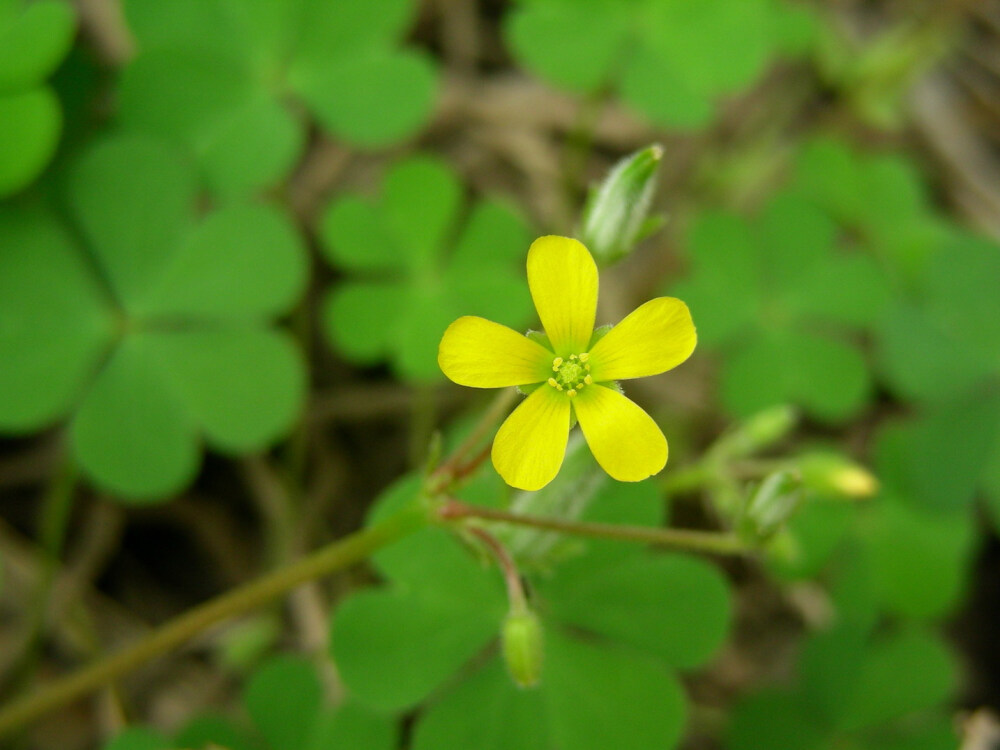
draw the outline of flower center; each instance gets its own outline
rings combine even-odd
[[[572,397],[576,395],[579,390],[593,382],[592,378],[589,372],[591,368],[588,362],[589,353],[571,354],[567,359],[558,356],[553,360],[552,367],[555,375],[547,380],[547,384],[560,391],[565,391],[568,396]]]

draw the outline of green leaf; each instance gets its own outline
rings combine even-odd
[[[932,263],[928,275],[929,314],[962,342],[989,357],[994,371],[1000,371],[1000,307],[993,282],[1000,277],[1000,245],[985,238],[962,236],[942,249]]]
[[[929,310],[911,305],[899,305],[884,316],[878,328],[879,364],[887,380],[899,395],[912,399],[940,401],[967,392],[977,383],[990,375],[995,366],[990,361],[991,351],[980,349],[958,339],[942,326],[942,321],[931,314]]]
[[[630,24],[629,12],[620,3],[607,0],[592,0],[585,2],[566,0],[524,3],[507,17],[504,28],[505,36],[517,60],[533,72],[561,87],[584,93],[596,90],[606,83],[624,49]],[[568,44],[561,40],[574,40]]]
[[[358,701],[381,711],[406,709],[418,703],[481,650],[499,631],[503,608],[484,608],[455,596],[441,581],[427,580],[419,590],[396,589],[360,591],[347,599],[339,606],[332,623],[331,645],[333,657],[346,686]]]
[[[307,67],[320,68],[329,67],[345,57],[357,55],[393,42],[405,32],[412,19],[414,7],[410,0],[371,0],[361,5],[350,3],[331,3],[326,0],[302,0],[301,21],[295,50],[297,63]]]
[[[355,271],[365,272],[369,271],[392,272],[405,262],[393,238],[388,231],[379,208],[369,201],[357,196],[346,195],[338,198],[330,204],[323,216],[320,227],[320,235],[323,242],[321,248],[332,265]]]
[[[647,45],[640,44],[632,51],[629,62],[622,74],[621,92],[624,100],[655,123],[664,127],[692,129],[704,126],[710,121],[713,113],[712,103],[702,92],[698,91],[676,70],[655,51],[649,49]]]
[[[729,91],[752,83],[763,71],[771,46],[766,6],[757,0],[716,0],[710,3],[692,3],[685,0],[660,0],[647,6],[646,40],[666,63],[696,91],[707,94]],[[725,40],[725,54],[718,54],[719,40]]]
[[[413,750],[440,750],[444,748],[461,748],[467,750],[546,750],[553,746],[548,735],[546,709],[538,690],[520,690],[514,686],[499,659],[495,658],[468,678],[453,687],[419,716],[413,732]]]
[[[801,695],[794,692],[775,689],[766,689],[745,698],[736,705],[728,731],[728,750],[826,750],[826,731]]]
[[[289,336],[272,330],[250,326],[240,327],[152,331],[144,335],[146,345],[152,353],[165,378],[184,403],[186,412],[203,430],[210,443],[222,451],[234,453],[263,449],[287,432],[299,415],[305,396],[305,369],[299,351]]]
[[[830,321],[856,327],[867,327],[877,322],[891,301],[891,291],[881,270],[871,257],[857,254],[833,257],[808,269],[790,289],[785,298],[787,306],[802,318]]]
[[[859,672],[863,667],[866,658],[867,632],[865,628],[849,624],[838,624],[838,626],[810,637],[803,646],[799,668],[802,683],[801,692],[809,711],[815,715],[823,725],[832,728],[839,719],[859,680]]]
[[[619,750],[643,750],[674,747],[681,737],[685,720],[686,704],[684,691],[675,676],[650,660],[638,656],[624,649],[606,649],[551,632],[546,634],[544,675],[542,685],[549,714],[550,740],[552,746],[585,750],[604,750],[613,747]]]
[[[674,675],[624,649],[602,649],[552,631],[546,634],[546,658],[541,686],[532,690],[518,690],[495,659],[448,692],[420,717],[414,732],[414,750],[459,747],[470,750],[543,750],[557,746],[580,750],[673,748],[681,736],[685,715],[685,701],[683,692]]]
[[[359,592],[340,605],[332,624],[332,653],[346,683],[361,702],[382,710],[396,710],[418,702],[498,634],[506,606],[499,571],[487,568],[459,546],[450,533],[440,528],[429,528],[410,535],[376,553],[371,562],[393,584],[384,590]],[[381,495],[368,519],[371,525],[417,499],[422,477],[409,476],[393,484]]]
[[[4,94],[35,87],[50,76],[69,51],[72,44],[75,28],[74,14],[69,4],[55,0],[39,0],[34,2],[23,4],[20,14],[15,8],[13,17],[9,19],[0,16],[0,100]],[[0,132],[8,133],[6,127],[0,127]]]
[[[29,184],[47,165],[55,151],[62,125],[62,118],[59,103],[52,91],[45,86],[20,93],[7,95],[0,94],[0,130],[3,134],[3,139],[0,143],[0,198],[13,194]]]
[[[87,380],[96,370],[103,353],[112,341],[112,321],[107,302],[92,272],[54,216],[41,209],[0,209],[0,337],[0,429],[19,432],[33,430],[46,426],[65,414],[79,397]]]
[[[724,212],[707,212],[700,215],[690,230],[687,241],[694,274],[673,288],[673,292],[687,303],[698,326],[699,340],[710,345],[721,343],[738,335],[754,321],[764,296],[758,258],[758,246],[754,243],[750,228],[740,217]]]
[[[855,730],[903,717],[918,711],[936,706],[947,700],[957,685],[958,675],[955,660],[939,639],[919,631],[909,631],[887,638],[871,646],[857,676],[857,685],[846,697],[839,724],[842,729]]]
[[[307,746],[308,750],[332,750],[336,748],[364,750],[395,750],[399,744],[399,731],[395,721],[390,717],[374,713],[353,702],[348,702],[335,711],[322,712],[318,718],[315,729]]]
[[[443,379],[437,360],[439,344],[447,327],[458,317],[472,311],[460,307],[449,293],[444,281],[439,279],[424,280],[419,279],[406,290],[403,308],[406,312],[397,321],[393,346],[395,352],[394,369],[403,380],[428,383]]]
[[[793,548],[790,556],[771,555],[768,559],[769,569],[779,577],[791,579],[806,579],[816,577],[836,550],[849,530],[855,515],[854,508],[841,500],[828,500],[813,497],[806,500],[788,523],[787,528],[792,540]]]
[[[200,462],[194,423],[179,397],[165,382],[146,342],[139,336],[129,336],[124,339],[84,399],[71,425],[71,434],[74,451],[82,467],[95,483],[129,501],[146,502],[160,499],[180,489],[193,478]]]
[[[129,27],[137,39],[142,54],[163,48],[182,48],[205,51],[214,50],[238,60],[245,51],[245,39],[233,29],[231,9],[233,5],[215,0],[173,0],[169,5],[153,0],[124,0],[124,11]]]
[[[214,212],[201,222],[182,242],[141,304],[141,312],[148,317],[164,316],[209,318],[264,317],[277,315],[289,309],[301,294],[307,273],[305,251],[295,229],[286,216],[275,209],[263,206],[235,206]]]
[[[407,251],[410,267],[419,272],[440,261],[445,244],[452,239],[457,228],[458,211],[462,198],[461,186],[447,165],[439,159],[423,156],[417,156],[395,164],[384,180],[382,190],[382,203],[387,227],[394,237],[396,246]]]
[[[288,655],[282,655],[270,659],[255,672],[246,686],[243,697],[247,710],[256,726],[271,747],[277,750],[307,750],[311,731],[321,704],[322,696],[322,687],[314,666],[304,658]]]
[[[135,726],[126,728],[122,731],[110,742],[103,746],[103,750],[171,750],[173,745],[168,738],[156,730],[151,728]]]
[[[966,513],[929,513],[919,508],[912,508],[890,497],[884,497],[871,508],[865,535],[868,545],[874,583],[879,598],[887,610],[911,619],[920,619],[945,615],[953,610],[966,588],[976,536],[972,517]]]
[[[303,146],[304,138],[301,126],[271,94],[255,85],[241,63],[219,53],[216,49],[193,50],[185,46],[164,48],[141,55],[124,70],[120,90],[122,120],[130,129],[153,134],[185,146],[199,158],[209,184],[224,198],[241,197],[262,186],[274,184],[289,172]]]
[[[257,93],[253,98],[236,108],[228,117],[222,118],[197,141],[196,146],[210,187],[224,200],[244,197],[261,187],[278,183],[290,173],[305,146],[305,134],[301,123],[288,112],[282,104],[265,94]]]
[[[209,714],[196,717],[187,723],[175,737],[173,747],[192,748],[199,750],[213,745],[230,750],[259,750],[253,743],[244,736],[243,732],[228,719],[222,716]]]
[[[876,447],[876,461],[877,473],[887,487],[915,507],[932,512],[952,512],[969,507],[996,444],[1000,420],[1000,398],[976,395],[936,406],[923,415],[904,423],[889,423],[880,432]]]
[[[756,231],[758,242],[756,252],[762,258],[767,279],[778,288],[792,288],[800,282],[804,270],[816,267],[831,257],[835,246],[837,228],[827,212],[823,210],[808,196],[793,190],[785,190],[772,197],[756,221]]]
[[[828,422],[840,422],[854,415],[864,404],[871,387],[865,363],[856,349],[839,341],[792,331],[770,331],[752,340],[725,362],[722,377],[722,400],[736,415],[749,415],[769,406],[791,402],[800,405],[815,417]]]
[[[471,272],[485,265],[510,268],[512,264],[522,265],[531,240],[527,226],[515,209],[498,200],[486,199],[473,206],[465,222],[451,257],[453,269]]]
[[[110,285],[125,308],[141,307],[145,297],[164,271],[183,229],[189,222],[194,206],[196,184],[192,171],[178,155],[159,142],[140,136],[124,136],[105,141],[90,150],[78,161],[70,176],[70,199],[84,234]]]
[[[360,364],[373,364],[389,356],[394,350],[398,320],[406,310],[406,288],[403,284],[388,282],[356,282],[339,285],[330,291],[324,301],[323,308],[324,329],[330,341],[349,359]]]
[[[725,579],[710,565],[694,558],[680,555],[637,555],[610,566],[581,572],[574,578],[557,575],[544,589],[554,616],[562,622],[623,642],[657,655],[673,666],[689,668],[703,664],[713,655],[727,635],[730,616],[729,592]]]
[[[437,82],[434,66],[426,55],[410,51],[380,51],[354,57],[347,57],[328,67],[296,70],[290,83],[313,110],[321,125],[332,134],[363,148],[382,147],[415,133],[424,123],[431,113]]]

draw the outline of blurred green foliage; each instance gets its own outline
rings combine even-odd
[[[357,593],[338,606],[331,628],[332,653],[346,684],[358,700],[380,710],[405,710],[430,700],[414,731],[414,748],[576,747],[580,748],[672,746],[681,736],[687,711],[685,697],[674,671],[696,668],[710,660],[726,636],[730,614],[728,586],[713,566],[685,555],[655,555],[621,542],[590,542],[531,579],[534,606],[541,613],[544,632],[543,678],[538,689],[520,690],[506,674],[495,645],[507,603],[496,575],[462,550],[445,530],[430,528],[376,555],[374,564],[390,585]],[[601,488],[583,516],[586,520],[656,526],[662,519],[662,505],[654,484],[619,485],[609,482]],[[412,499],[420,485],[417,477],[402,480],[387,491],[373,509],[372,522]],[[495,477],[489,475],[462,494],[490,505],[499,502]]]
[[[166,4],[153,0],[126,0],[125,11],[141,52],[124,70],[120,88],[122,124],[129,129],[156,134],[187,146],[194,154],[210,188],[221,198],[238,197],[261,187],[281,183],[301,155],[308,123],[302,105],[325,131],[353,145],[369,148],[387,145],[413,134],[430,115],[437,75],[428,56],[396,45],[411,21],[414,8],[410,0],[375,0],[363,3],[292,0],[276,3],[265,0],[183,0]]]
[[[264,447],[286,432],[297,417],[304,397],[305,378],[301,356],[288,335],[267,325],[268,320],[292,307],[303,289],[306,269],[302,244],[292,224],[276,209],[251,203],[234,205],[197,217],[197,178],[190,164],[169,147],[143,136],[124,136],[96,144],[75,163],[68,175],[69,214],[65,223],[44,205],[0,208],[0,312],[5,324],[0,334],[0,427],[19,432],[35,430],[69,415],[74,458],[95,483],[128,500],[158,499],[184,488],[198,470],[201,438],[220,451],[239,453]]]
[[[698,353],[718,374],[704,410],[743,421],[689,486],[601,484],[573,456],[548,492],[509,497],[489,472],[460,490],[463,501],[619,524],[662,525],[665,505],[699,490],[698,518],[743,530],[762,544],[761,567],[781,590],[808,581],[829,611],[821,623],[808,625],[791,679],[747,688],[723,733],[729,749],[954,749],[948,711],[959,684],[957,662],[939,627],[962,603],[982,532],[976,514],[983,502],[996,529],[1000,521],[1000,246],[960,225],[940,207],[937,178],[910,151],[893,149],[855,124],[900,127],[907,82],[943,54],[951,29],[907,21],[865,46],[824,17],[824,5],[780,0],[519,0],[503,8],[498,29],[515,66],[581,101],[584,114],[609,101],[623,104],[672,145],[726,139],[719,116],[777,66],[806,73],[792,85],[823,86],[811,108],[833,103],[835,117],[802,118],[786,152],[773,154],[763,139],[773,181],[740,205],[696,194],[676,223],[684,265],[672,278],[647,281],[689,302],[701,338]],[[195,481],[204,448],[235,457],[267,450],[290,436],[310,394],[304,347],[313,320],[333,354],[361,368],[386,365],[397,382],[421,387],[440,379],[435,357],[442,330],[459,315],[477,314],[522,329],[534,322],[522,268],[532,235],[524,205],[480,194],[434,150],[446,151],[427,126],[437,105],[441,51],[414,41],[420,5],[412,1],[123,0],[136,54],[112,72],[74,77],[89,49],[61,69],[95,102],[73,109],[47,83],[70,53],[77,22],[68,2],[0,0],[0,432],[20,438],[65,425],[71,460],[95,486],[124,502],[165,501]],[[435,527],[381,552],[372,562],[380,584],[350,592],[333,614],[329,650],[349,698],[331,710],[319,662],[279,653],[258,665],[244,687],[242,712],[199,716],[171,737],[136,725],[105,745],[112,750],[215,745],[236,749],[398,748],[403,725],[414,749],[675,748],[693,712],[680,676],[710,664],[728,635],[735,604],[719,567],[683,554],[656,554],[612,542],[574,542],[539,531],[493,529],[520,564],[544,631],[543,677],[538,689],[518,690],[505,672],[497,640],[508,606],[498,573],[477,543]],[[291,205],[289,181],[317,139],[366,156],[379,179],[339,182],[314,217]],[[846,501],[814,456],[842,456],[848,443],[873,465],[882,487],[871,501]],[[420,477],[409,475],[386,489],[369,516],[374,521],[419,493]],[[675,463],[683,463],[716,422],[676,427]],[[319,305],[309,296],[312,247],[325,262]],[[763,452],[766,469],[750,483],[732,472]],[[58,153],[63,110],[83,113]],[[278,640],[267,630],[247,647],[247,662]],[[807,419],[795,433],[789,411],[776,405],[796,406]],[[746,437],[766,421],[766,440]]]
[[[354,362],[364,365],[390,360],[395,373],[404,380],[426,382],[442,379],[437,363],[437,346],[446,327],[462,314],[475,314],[521,329],[527,324],[532,309],[523,270],[523,259],[531,237],[526,226],[514,210],[498,200],[465,201],[461,183],[442,161],[424,156],[415,156],[395,164],[384,179],[376,199],[350,194],[340,195],[325,211],[319,233],[329,262],[352,274],[329,293],[324,308],[325,329],[332,343]]]
[[[62,125],[62,113],[58,98],[45,82],[67,54],[72,43],[75,24],[74,14],[66,3],[55,0],[28,3],[21,0],[0,0],[0,134],[0,199],[16,192],[32,181],[44,168],[54,154]]]

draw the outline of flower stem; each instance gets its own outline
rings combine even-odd
[[[463,461],[477,446],[498,421],[508,412],[517,395],[517,391],[513,388],[508,388],[499,392],[486,411],[469,434],[447,459],[439,466],[435,473],[447,482],[453,478],[468,475],[488,454],[488,450],[477,455],[470,462],[471,468],[463,465]]]
[[[5,735],[53,710],[89,693],[146,662],[169,651],[223,620],[246,613],[307,582],[343,569],[368,557],[375,551],[424,526],[432,519],[427,507],[419,501],[382,522],[327,545],[309,556],[202,604],[168,622],[138,642],[51,683],[28,696],[12,702],[0,709],[0,737]]]
[[[472,527],[468,530],[484,543],[493,555],[502,571],[504,576],[511,612],[524,613],[528,611],[527,600],[519,572],[513,559],[505,547],[494,536],[484,529]]]
[[[438,517],[443,520],[459,520],[472,518],[543,529],[581,536],[629,541],[658,546],[717,554],[741,554],[751,551],[750,547],[735,535],[727,533],[585,522],[524,515],[496,509],[466,504],[454,499],[449,499],[437,509]]]

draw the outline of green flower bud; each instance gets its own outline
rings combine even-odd
[[[745,531],[760,539],[768,538],[778,531],[796,510],[801,501],[801,483],[798,477],[787,471],[778,471],[767,476],[756,489],[746,506],[744,521]]]
[[[619,259],[631,252],[637,242],[660,226],[662,218],[648,216],[663,150],[660,145],[652,145],[625,158],[616,164],[600,186],[592,190],[584,209],[581,238],[599,264],[606,265]]]
[[[520,612],[512,611],[504,621],[502,632],[502,651],[508,671],[515,684],[522,688],[530,688],[536,686],[540,680],[543,656],[543,635],[540,621],[532,611],[526,609]]]
[[[854,499],[860,499],[873,496],[879,489],[878,479],[864,467],[837,453],[813,453],[801,457],[797,462],[802,478],[803,484],[809,489],[826,496],[836,496]]]

